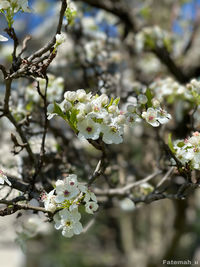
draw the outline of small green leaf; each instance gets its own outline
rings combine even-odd
[[[72,109],[70,117],[70,122],[74,125],[77,121],[76,116],[77,118],[77,114],[80,112],[76,109]]]
[[[146,93],[145,94],[148,100],[147,103],[148,108],[151,107],[152,107],[152,100],[153,96],[151,92],[150,88],[147,88]]]
[[[64,115],[59,105],[55,102],[54,103],[54,113],[55,113],[60,116],[63,117]]]
[[[113,102],[113,105],[114,103],[117,107],[118,103],[119,105],[120,97],[116,98]]]
[[[170,134],[172,133],[168,134],[168,145],[171,151],[171,152],[175,154],[176,151],[175,150],[173,146],[172,140],[171,136],[172,138],[172,134]]]
[[[178,143],[177,146],[181,148],[182,147],[186,144],[182,141]]]
[[[108,104],[107,108],[108,108],[113,104],[114,98],[112,97],[109,104]]]
[[[31,101],[27,103],[26,107],[25,107],[27,111],[32,111],[33,107],[33,102]]]

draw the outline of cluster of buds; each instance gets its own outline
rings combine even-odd
[[[167,100],[167,102],[172,103],[174,102],[178,99],[182,99],[189,102],[190,103],[198,105],[200,104],[200,96],[199,98],[200,92],[200,83],[197,79],[192,79],[186,86],[179,83],[173,79],[171,78],[167,78],[165,79],[159,79],[152,83],[149,87],[157,99],[162,102],[162,101]]]
[[[185,165],[186,164],[192,169],[200,170],[200,133],[198,132],[194,132],[191,137],[188,138],[184,140],[176,140],[173,147],[175,152],[176,157],[180,160],[181,163]]]
[[[143,119],[148,123],[155,127],[168,122],[171,117],[166,111],[161,108],[158,101],[148,98],[145,94],[140,94],[135,104],[131,104],[127,106],[127,111],[121,111],[118,106],[119,102],[119,98],[109,100],[108,96],[105,94],[93,96],[91,93],[87,93],[82,89],[75,91],[67,91],[64,95],[64,101],[60,104],[53,103],[48,106],[48,118],[50,119],[55,115],[61,116],[70,126],[73,129],[80,139],[89,139],[96,140],[101,138],[104,143],[109,144],[119,144],[123,142],[124,125],[133,126],[135,122],[141,121]]]
[[[154,49],[157,47],[163,47],[169,51],[171,51],[172,47],[172,39],[169,33],[163,30],[158,26],[156,25],[157,26],[149,27],[145,27],[138,33],[137,33],[135,38],[136,46],[137,51],[140,52],[144,49]]]
[[[78,182],[76,174],[70,174],[63,180],[57,180],[55,184],[55,188],[51,192],[43,194],[41,198],[42,198],[46,210],[55,214],[53,218],[55,223],[55,227],[57,230],[62,229],[62,235],[66,237],[72,237],[74,234],[77,235],[81,233],[83,229],[82,225],[80,221],[81,215],[79,211],[79,207],[81,204],[85,205],[85,211],[90,214],[93,214],[98,208],[97,200],[95,195],[87,186],[82,184]]]
[[[176,81],[170,77],[163,79],[159,79],[149,85],[150,89],[154,92],[155,96],[159,101],[163,101],[165,99],[169,102],[171,103],[172,102],[178,97],[180,98],[185,96],[186,98],[186,87],[180,84]]]

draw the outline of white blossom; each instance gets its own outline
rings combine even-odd
[[[186,164],[186,163],[193,169],[200,170],[200,133],[198,132],[194,132],[192,136],[184,140],[177,140],[174,142],[174,146],[176,157],[180,160],[182,164]]]
[[[96,140],[99,138],[100,130],[99,124],[94,122],[93,120],[89,118],[90,119],[84,119],[84,120],[77,123],[77,128],[79,132],[78,136],[81,140],[82,138]]]
[[[60,33],[62,34],[56,34],[56,44],[59,45],[65,42],[66,41],[66,37],[64,33]]]
[[[54,215],[55,227],[57,230],[62,229],[62,235],[66,237],[72,237],[75,233],[75,235],[79,235],[82,231],[83,229],[82,225],[79,220],[81,219],[81,216],[77,209],[73,209],[71,212],[66,209],[63,209]]]
[[[44,203],[44,206],[46,210],[51,212],[55,212],[56,208],[57,208],[55,200],[55,196],[54,194],[55,190],[50,191],[49,193],[42,196],[42,199]]]
[[[90,201],[86,203],[85,206],[85,211],[90,214],[93,214],[98,208],[98,204],[97,203],[93,201]]]
[[[152,108],[148,108],[147,111],[143,112],[142,115],[142,116],[146,121],[147,122],[150,124],[154,127],[158,127],[160,124],[157,120],[157,110],[156,110]]]
[[[11,186],[11,182],[9,181],[7,177],[1,169],[0,171],[0,184],[4,184],[5,182],[10,186]]]
[[[77,182],[76,178],[68,178],[68,177],[64,179],[66,180],[57,180],[55,186],[56,184],[56,194],[57,194],[55,198],[56,203],[61,203],[65,201],[65,200],[69,200],[75,198],[79,193],[79,191],[77,187]]]
[[[101,129],[101,130],[103,134],[102,140],[107,144],[119,144],[123,142],[122,134],[122,130],[118,127],[114,125],[109,126],[105,125],[103,125]]]

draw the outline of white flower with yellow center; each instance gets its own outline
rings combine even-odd
[[[131,127],[135,126],[135,123],[140,122],[141,122],[141,119],[137,114],[128,112],[127,114],[126,112],[126,123],[129,124],[127,125]]]
[[[82,231],[83,229],[82,225],[79,221],[81,217],[80,212],[79,214],[78,209],[73,209],[71,212],[66,209],[64,209],[60,211],[54,216],[55,226],[55,227],[57,230],[62,229],[62,235],[66,237],[72,237],[75,233],[75,235],[79,235]]]
[[[113,143],[115,144],[119,144],[123,142],[123,139],[121,135],[123,134],[123,130],[122,127],[120,127],[116,125],[112,124],[114,125],[107,126],[109,125],[102,125],[101,130],[102,134],[103,132],[103,136],[102,140],[107,144],[111,144]]]

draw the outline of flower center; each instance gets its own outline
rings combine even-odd
[[[95,106],[94,109],[95,112],[98,112],[100,110],[98,106]]]
[[[89,207],[91,210],[93,208],[91,204]]]
[[[71,223],[71,221],[66,221],[65,225],[68,227],[70,227]]]
[[[91,132],[92,131],[92,127],[88,127],[86,128],[87,132]]]
[[[65,196],[69,195],[70,192],[67,190],[65,190],[64,193]]]
[[[154,116],[149,116],[149,121],[150,121],[154,120]]]
[[[116,129],[113,125],[111,128],[111,131],[114,133],[118,132],[117,131],[117,127]]]
[[[129,117],[129,122],[133,122],[134,120],[134,118],[133,117]]]
[[[70,185],[73,186],[74,184],[73,180],[72,182],[71,180]]]

